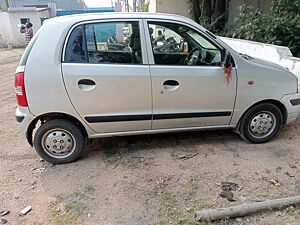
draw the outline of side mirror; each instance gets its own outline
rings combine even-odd
[[[231,63],[232,61],[232,57],[228,51],[224,50],[224,57],[222,63],[225,68],[227,68],[233,65]]]

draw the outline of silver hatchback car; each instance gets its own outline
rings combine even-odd
[[[281,66],[270,63],[237,53],[217,37],[204,28],[187,18],[173,15],[142,13],[107,13],[101,14],[75,15],[46,20],[27,47],[16,70],[15,79],[15,88],[18,104],[15,115],[21,129],[30,144],[44,160],[54,163],[67,163],[76,160],[84,148],[85,137],[92,138],[127,135],[133,135],[211,129],[233,129],[240,134],[243,139],[253,143],[262,143],[268,141],[276,135],[282,126],[297,119],[300,109],[300,96],[297,77]]]

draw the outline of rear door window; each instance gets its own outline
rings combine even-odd
[[[108,23],[98,23],[85,25],[85,31],[87,43],[88,59],[90,63],[107,63],[142,64],[141,42],[140,37],[139,22],[110,22]]]
[[[108,22],[87,24],[76,27],[72,32],[67,43],[64,62],[71,63],[84,63],[99,64],[103,63],[134,64],[142,64],[142,55],[139,22],[134,22]]]

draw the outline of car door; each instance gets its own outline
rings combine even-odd
[[[144,53],[145,43],[144,32],[141,32],[143,26],[140,20],[131,20],[126,20],[92,21],[80,24],[72,29],[65,47],[66,50],[63,57],[62,69],[65,86],[71,101],[78,113],[88,124],[97,133],[121,132],[151,129],[152,109],[150,72],[146,54]]]
[[[144,26],[148,27],[147,38],[150,67],[152,82],[153,104],[153,120],[152,129],[158,129],[218,126],[223,126],[229,124],[233,110],[236,92],[236,73],[235,68],[232,68],[230,82],[227,82],[221,63],[221,47],[195,28],[183,23],[170,21],[148,20],[144,20]]]

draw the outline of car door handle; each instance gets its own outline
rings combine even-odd
[[[174,91],[178,89],[179,87],[179,82],[175,80],[167,80],[163,82],[163,89],[166,91]]]
[[[93,80],[87,79],[82,79],[78,81],[78,85],[96,85],[96,84]]]
[[[78,81],[78,86],[81,91],[90,91],[94,89],[96,85],[96,84],[93,80],[89,79],[82,79]]]
[[[175,80],[167,80],[165,81],[164,81],[163,85],[166,86],[179,86],[179,82]]]

